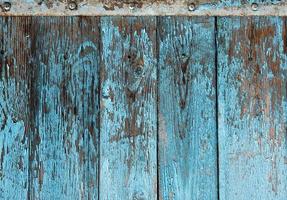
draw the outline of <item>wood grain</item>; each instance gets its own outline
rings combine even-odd
[[[101,17],[102,53],[101,86],[101,117],[100,140],[100,200],[140,199],[157,199],[157,152],[156,148],[157,140],[157,96],[156,39],[156,18],[152,17],[131,17],[127,18],[121,17]]]
[[[10,18],[0,18],[0,199],[24,199],[27,197],[29,181],[28,183],[29,155],[29,136],[32,130],[29,123],[31,115],[30,114],[30,108],[31,92],[29,88],[32,81],[30,75],[31,70],[29,64],[29,58],[31,54],[31,39],[25,36],[30,34],[30,29],[31,18]]]
[[[30,136],[30,177],[29,199],[96,199],[98,195],[97,191],[98,185],[97,175],[98,159],[97,161],[98,135],[97,123],[98,117],[98,94],[99,44],[98,18],[91,18],[65,17],[63,18],[33,18],[32,28],[33,32],[31,36],[32,62],[31,66],[33,70],[31,74],[33,81],[30,87],[32,98],[30,111],[33,117],[33,132]]]
[[[218,64],[219,68],[218,72],[219,110],[219,150],[220,184],[220,198],[223,200],[235,199],[239,200],[252,199],[281,200],[286,199],[287,191],[287,181],[286,176],[287,171],[286,158],[287,154],[286,143],[286,78],[286,27],[283,19],[275,17],[262,17],[244,18],[234,17],[232,18],[219,18],[218,25]]]
[[[215,34],[214,18],[200,18],[172,17],[160,18],[160,23],[158,27],[159,39],[159,139],[159,163],[160,187],[159,189],[160,199],[166,200],[199,199],[217,199],[217,144],[216,113],[215,48]]]
[[[98,120],[99,100],[98,95],[99,77],[99,43],[98,18],[69,17],[65,18],[0,18],[0,42],[1,46],[0,53],[0,93],[0,148],[0,199],[96,199],[98,195]]]
[[[275,17],[228,17],[224,18],[202,17],[196,18],[178,17],[91,17],[0,17],[0,200],[36,199],[140,200],[183,200],[187,199],[210,200],[244,200],[248,199],[285,200],[287,195],[287,142],[286,138],[287,114],[287,22],[285,18]]]

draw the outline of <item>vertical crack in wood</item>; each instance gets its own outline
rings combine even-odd
[[[219,124],[218,99],[218,72],[219,74],[218,65],[218,39],[217,41],[218,33],[218,27],[217,20],[218,22],[218,17],[214,17],[214,38],[215,56],[215,86],[216,106],[215,110],[216,109],[216,131],[216,154],[217,180],[217,200],[220,200],[220,187],[219,178],[220,174],[219,165],[220,160],[219,159],[219,140],[218,136],[219,132]]]

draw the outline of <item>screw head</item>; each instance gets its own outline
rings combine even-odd
[[[135,9],[135,5],[136,4],[133,3],[129,4],[129,8],[130,10],[134,10]]]
[[[70,3],[69,1],[68,8],[71,10],[76,10],[78,6],[76,2],[75,1],[71,1]]]
[[[4,2],[4,4],[2,6],[4,12],[7,12],[11,10],[11,3],[9,2]]]
[[[192,4],[189,4],[188,9],[189,11],[193,11],[197,8],[196,7],[194,3],[190,3]]]
[[[103,6],[105,10],[112,10],[114,8],[109,4],[111,3],[104,3]]]
[[[251,5],[251,9],[254,11],[257,11],[259,7],[260,6],[256,3],[252,3]]]

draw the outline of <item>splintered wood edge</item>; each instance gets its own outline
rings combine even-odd
[[[287,5],[286,3],[270,5],[261,5],[258,2],[258,7],[256,10],[252,9],[252,4],[247,4],[240,6],[228,6],[215,3],[207,4],[195,5],[195,9],[191,11],[187,3],[177,3],[169,5],[160,3],[152,4],[144,4],[140,7],[124,4],[121,8],[115,7],[111,10],[105,9],[103,4],[99,3],[90,5],[85,2],[79,3],[76,10],[70,10],[67,3],[58,3],[49,8],[45,5],[40,5],[36,3],[20,3],[11,4],[11,9],[5,12],[2,5],[2,11],[0,8],[0,16],[108,16],[172,16],[287,16]]]

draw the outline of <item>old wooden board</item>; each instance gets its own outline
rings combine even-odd
[[[156,38],[156,18],[152,17],[131,17],[127,18],[117,17],[101,17],[102,53],[101,86],[101,104],[100,153],[100,199],[103,200],[115,199],[113,200],[130,199],[157,199],[157,86]]]
[[[0,199],[96,199],[98,195],[98,165],[97,158],[98,130],[97,126],[98,116],[98,91],[99,43],[98,18],[90,18],[66,17],[68,18],[1,18],[0,40],[1,44],[1,74],[0,89],[1,93],[0,100],[1,112],[0,149],[0,182]]]
[[[29,139],[32,129],[29,122],[31,117],[30,106],[31,97],[29,87],[31,83],[31,78],[30,73],[32,70],[29,65],[28,59],[31,55],[30,44],[30,39],[25,37],[29,30],[27,28],[31,22],[31,18],[0,18],[0,103],[0,199],[24,199],[27,197],[29,181],[28,182],[29,158]]]
[[[216,199],[218,195],[217,188],[217,140],[216,117],[216,101],[215,58],[216,54],[215,43],[215,22],[214,18],[207,18],[167,17],[159,19],[158,31],[159,37],[159,149],[159,167],[160,185],[159,189],[160,199],[171,199],[175,200],[190,199],[199,199],[203,200]]]
[[[271,199],[281,200],[286,199],[287,193],[287,169],[286,158],[287,154],[286,137],[286,116],[287,112],[286,101],[286,81],[287,77],[286,56],[286,24],[285,19],[273,17],[262,17],[244,18],[234,17],[232,18],[219,18],[218,23],[218,79],[219,139],[220,199],[224,200],[235,199],[239,200],[248,199]]]
[[[97,157],[98,131],[97,127],[98,109],[98,92],[99,46],[98,18],[87,18],[65,17],[63,18],[33,18],[33,23],[32,44],[33,56],[32,64],[34,66],[34,84],[30,85],[33,91],[35,118],[35,131],[31,142],[30,151],[31,156],[30,160],[31,164],[31,181],[30,195],[31,199],[94,199],[98,196],[97,191],[98,187],[97,170],[98,166]]]
[[[287,4],[286,0],[248,0],[244,1],[240,0],[165,0],[88,0],[8,0],[0,0],[0,15],[16,15],[20,16],[29,15],[56,15],[54,16],[81,15],[85,16],[126,15],[130,16],[137,15],[173,15],[180,16],[178,15],[191,16],[213,16],[246,15],[244,16],[253,15],[268,15],[287,16]]]
[[[201,199],[244,200],[248,199],[285,200],[287,195],[287,143],[286,139],[287,113],[286,85],[287,73],[287,23],[285,18],[275,17],[153,17],[120,17],[107,16],[101,17],[0,17],[0,199],[49,199],[134,200],[139,199],[166,200]]]

